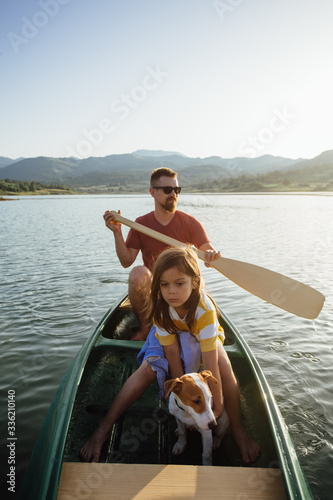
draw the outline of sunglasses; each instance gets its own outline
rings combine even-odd
[[[165,194],[170,194],[173,190],[177,196],[180,193],[182,188],[178,186],[177,187],[167,186],[152,186],[153,189],[163,189],[163,190]]]

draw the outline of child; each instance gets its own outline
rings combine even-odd
[[[191,249],[184,247],[182,248],[172,248],[165,251],[160,255],[155,264],[151,289],[151,299],[148,311],[148,318],[154,325],[149,334],[146,342],[138,357],[139,361],[147,360],[156,371],[160,389],[160,396],[164,395],[164,382],[168,374],[173,378],[179,377],[186,373],[199,371],[201,362],[205,369],[209,369],[219,383],[209,385],[213,395],[214,406],[213,410],[217,419],[222,413],[222,388],[218,360],[218,344],[222,345],[224,338],[223,330],[218,321],[215,306],[203,290],[201,277],[197,257]]]
[[[221,378],[223,381],[225,404],[235,439],[240,448],[243,460],[247,463],[255,461],[259,454],[259,448],[246,433],[241,420],[238,386],[229,361],[222,344],[224,338],[223,331],[219,324],[215,307],[212,301],[204,292],[198,263],[195,253],[187,247],[181,248],[170,248],[161,253],[155,264],[152,281],[150,303],[148,307],[148,318],[153,321],[153,326],[141,351],[138,356],[140,367],[127,380],[112,404],[106,416],[100,423],[93,435],[82,448],[80,454],[82,461],[98,462],[102,447],[113,425],[126,409],[138,399],[149,385],[157,379],[160,387],[160,394],[164,394],[164,382],[168,375],[172,378],[180,377],[187,372],[198,371],[201,362],[205,369],[210,370],[219,383],[210,385],[213,397],[213,412],[218,419],[223,411]]]

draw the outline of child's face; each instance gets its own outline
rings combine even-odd
[[[194,287],[193,281],[191,277],[179,271],[177,267],[175,266],[168,269],[161,274],[160,283],[160,289],[163,299],[171,306],[175,308],[178,314],[182,317],[182,315],[186,314],[182,307],[186,302],[190,296]]]

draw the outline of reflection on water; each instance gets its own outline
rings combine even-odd
[[[224,256],[260,265],[307,283],[326,295],[326,303],[318,320],[311,321],[293,316],[264,302],[239,288],[215,270],[201,266],[207,289],[240,329],[257,358],[268,380],[291,433],[303,466],[316,498],[329,498],[333,485],[328,471],[333,467],[332,385],[331,380],[332,352],[331,341],[332,333],[333,247],[332,242],[333,196],[287,195],[188,195],[181,193],[179,209],[196,216],[204,225],[214,245]],[[59,197],[28,197],[12,203],[1,203],[1,235],[0,248],[4,274],[2,281],[0,355],[2,371],[1,383],[2,395],[12,388],[17,393],[18,480],[19,484],[48,407],[67,368],[80,347],[114,300],[126,290],[128,271],[120,266],[115,254],[112,233],[105,228],[102,216],[106,209],[120,209],[125,217],[132,219],[153,209],[151,196],[131,196]],[[1,482],[5,481],[6,450],[3,444],[8,429],[1,427],[1,456],[5,461],[1,471]],[[6,412],[2,399],[0,408],[2,424],[6,422]]]

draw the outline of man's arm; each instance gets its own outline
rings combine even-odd
[[[126,246],[122,233],[121,227],[121,223],[114,221],[114,215],[107,211],[104,215],[105,225],[113,232],[115,240],[115,247],[118,258],[122,266],[126,268],[132,265],[136,258],[140,250],[130,248]],[[120,210],[118,212],[120,215]]]
[[[123,267],[126,268],[131,266],[135,260],[139,252],[139,250],[130,248],[127,247],[124,241],[122,233],[118,233],[114,233],[115,241],[115,246],[117,255],[120,262]]]

